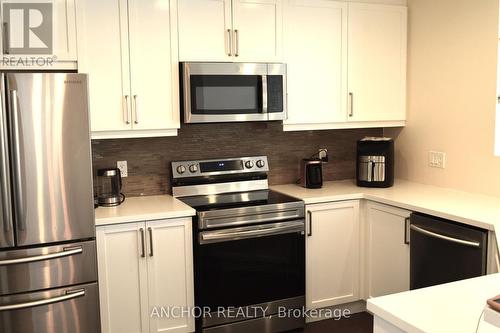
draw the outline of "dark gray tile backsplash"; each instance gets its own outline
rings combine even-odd
[[[170,193],[170,161],[180,160],[223,158],[243,156],[268,155],[270,167],[269,180],[271,185],[293,183],[298,179],[301,159],[309,157],[320,148],[327,148],[330,160],[323,168],[325,181],[355,178],[356,141],[365,136],[382,136],[382,129],[357,129],[287,132],[283,132],[281,122],[262,123],[191,124],[182,126],[177,137],[104,140],[92,140],[94,174],[99,168],[116,166],[116,161],[123,160],[128,161],[128,177],[123,179],[123,192],[128,196],[152,195]]]

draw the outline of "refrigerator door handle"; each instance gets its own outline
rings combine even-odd
[[[12,116],[12,144],[13,166],[14,179],[15,213],[18,229],[23,231],[26,229],[24,213],[23,193],[22,178],[20,142],[19,125],[19,117],[17,95],[17,90],[10,90],[10,108]]]
[[[53,259],[74,255],[83,253],[83,249],[81,245],[76,247],[69,247],[63,248],[63,251],[54,253],[26,257],[14,259],[0,260],[0,266],[10,265],[14,264],[27,263],[38,261]]]
[[[79,289],[75,290],[67,290],[64,295],[51,298],[38,300],[29,302],[15,304],[0,306],[0,312],[5,311],[16,310],[50,304],[69,300],[80,297],[85,296],[85,289]]]
[[[10,182],[10,174],[8,150],[8,142],[7,125],[5,104],[2,104],[2,109],[0,112],[0,178],[2,206],[3,230],[5,234],[12,234],[12,214],[11,205]],[[5,96],[2,92],[2,103],[5,103]],[[14,245],[12,238],[11,243],[7,245]],[[3,83],[4,77],[2,74],[1,79]],[[3,84],[0,84],[1,88],[3,92]]]

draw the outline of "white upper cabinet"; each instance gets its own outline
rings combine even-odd
[[[412,212],[372,202],[368,202],[366,208],[366,275],[366,297],[376,297],[409,290],[410,280],[410,276],[409,272],[410,266],[409,230],[409,217]]]
[[[219,61],[250,62],[276,62],[281,60],[282,38],[282,5],[280,0],[194,0],[190,1],[179,1],[178,15],[179,33],[179,61]]]
[[[288,118],[284,123],[284,130],[303,130],[375,127],[404,126],[406,105],[406,52],[407,8],[403,6],[330,1],[326,0],[284,0],[284,60],[287,64],[288,105]]]
[[[297,124],[307,124],[317,129],[333,123],[346,121],[347,82],[347,3],[322,0],[288,0],[284,12],[284,59],[287,65],[288,113],[288,119],[284,122],[285,126]]]
[[[178,2],[179,42],[179,61],[231,61],[232,48],[231,43],[232,36],[231,15],[231,0],[182,0]]]
[[[233,24],[234,60],[240,62],[275,62],[280,61],[282,50],[282,5],[281,0],[233,0]]]
[[[180,121],[178,80],[177,43],[171,41],[171,36],[175,36],[177,29],[176,16],[170,13],[176,13],[175,1],[129,0],[129,21],[130,69],[132,125],[134,130],[161,130],[167,128],[177,129]]]
[[[359,221],[359,200],[320,204],[306,205],[307,216],[306,236],[306,309],[312,309],[321,308],[359,300],[359,280],[360,265],[359,248],[360,244]]]
[[[177,4],[175,0],[156,1],[152,0],[112,0],[104,2],[100,0],[86,0],[77,2],[79,72],[89,74],[89,92],[92,138],[96,139],[111,138],[159,136],[176,135],[180,126],[177,33],[177,24],[176,20]]]
[[[52,0],[52,19],[44,17],[42,12],[42,23],[47,22],[52,25],[52,53],[48,54],[9,54],[7,42],[11,48],[16,36],[21,36],[14,26],[7,27],[7,14],[3,10],[3,5],[7,3],[18,4],[22,4],[31,3],[35,4],[39,3],[43,4],[48,2],[37,0],[33,1],[17,0],[0,0],[2,16],[2,22],[6,22],[0,28],[2,32],[0,42],[0,57],[14,58],[14,63],[10,64],[0,63],[0,69],[35,69],[39,70],[72,69],[77,69],[77,47],[76,32],[75,9],[75,0]],[[50,58],[55,61],[51,64],[47,62],[41,65],[24,65],[22,60],[27,57],[29,58],[33,57]],[[30,47],[28,44],[23,47]],[[35,15],[31,12],[30,15]]]
[[[348,38],[349,51],[348,66],[348,89],[350,94],[349,121],[404,121],[406,117],[406,86],[407,8],[402,6],[394,6],[375,4],[349,3]]]

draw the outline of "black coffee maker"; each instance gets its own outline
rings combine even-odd
[[[121,192],[122,186],[121,171],[117,168],[109,168],[105,169],[99,169],[97,172],[98,195],[97,200],[99,206],[111,207],[120,205],[125,199],[125,195]]]
[[[394,142],[392,138],[378,137],[367,137],[357,142],[357,169],[356,173],[357,177],[357,185],[363,187],[371,187],[384,188],[393,186],[394,182]]]

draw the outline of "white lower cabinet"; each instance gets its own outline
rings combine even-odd
[[[360,236],[359,229],[359,200],[306,205],[307,216],[306,259],[306,309],[315,309],[359,300],[359,270],[360,266],[359,255]]]
[[[410,252],[409,243],[409,219],[411,212],[397,208],[372,202],[367,202],[366,207],[366,271],[365,276],[366,298],[381,296],[409,290],[409,270],[410,266],[409,259]]]
[[[103,333],[190,332],[194,332],[194,318],[186,316],[175,318],[162,315],[161,308],[168,309],[173,307],[186,309],[194,306],[194,294],[193,271],[191,218],[179,218],[146,222],[122,224],[97,227],[97,236],[101,323]]]

